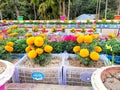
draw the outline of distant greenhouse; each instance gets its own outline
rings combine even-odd
[[[78,20],[88,20],[86,19],[94,20],[96,18],[96,14],[83,14],[79,16],[75,19]]]

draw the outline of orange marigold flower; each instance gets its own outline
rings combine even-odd
[[[95,61],[98,61],[100,57],[98,53],[96,52],[91,52],[90,54],[90,58]]]
[[[77,37],[77,41],[78,43],[82,43],[84,40],[84,35],[81,35]]]
[[[27,44],[30,45],[34,44],[34,37],[29,37],[26,41]]]
[[[52,52],[53,48],[53,47],[49,45],[45,45],[44,50],[44,51],[50,53],[48,52]]]
[[[76,46],[73,48],[73,52],[76,53],[80,51],[80,46]]]
[[[37,48],[36,51],[37,54],[42,54],[43,53],[43,49],[41,48]]]
[[[39,36],[40,37],[36,37],[34,42],[35,46],[40,47],[41,45],[42,47],[44,43],[44,39],[43,38]]]
[[[81,49],[79,55],[84,58],[89,56],[89,52],[88,49]]]
[[[28,56],[31,60],[32,59],[36,58],[37,54],[35,50],[31,50],[30,52],[29,50]]]
[[[13,52],[13,47],[6,45],[5,48],[5,50],[9,52]]]
[[[28,54],[29,51],[31,51],[31,46],[27,46],[25,50]]]
[[[95,51],[99,53],[100,52],[102,51],[102,48],[98,46],[97,45],[94,49]]]
[[[8,42],[5,44],[12,47],[14,44],[13,42]]]
[[[90,44],[88,43],[92,43],[93,39],[91,36],[87,35],[84,37],[84,42]]]

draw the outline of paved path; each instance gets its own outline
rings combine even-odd
[[[6,85],[6,89],[4,90],[92,90],[92,88],[90,87],[80,86],[76,86],[64,85],[60,85],[46,84],[40,84],[26,83],[10,83]]]

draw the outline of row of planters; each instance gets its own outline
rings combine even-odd
[[[111,45],[107,42],[114,40],[112,41],[120,42],[115,39],[111,39],[114,37],[114,34],[111,34],[106,38],[104,40],[98,37],[98,35],[89,35],[79,34],[75,36],[74,35],[58,36],[49,36],[41,35],[34,37],[35,36],[24,38],[26,39],[21,39],[18,37],[13,37],[13,36],[2,40],[1,42],[1,46],[4,47],[2,51],[6,51],[7,54],[12,52],[17,53],[23,53],[27,52],[27,55],[15,64],[16,68],[15,74],[13,78],[14,83],[15,82],[34,82],[47,83],[62,84],[81,85],[90,85],[90,78],[92,74],[92,72],[96,70],[94,69],[99,68],[99,67],[95,67],[95,65],[99,66],[100,64],[100,67],[108,64],[102,65],[104,64],[103,62],[106,61],[106,58],[102,58],[103,56],[100,57],[99,53],[103,51],[103,47],[107,47],[104,49],[108,50],[112,48],[106,48],[110,46]],[[50,55],[54,53],[58,55],[53,55],[52,56]],[[5,52],[3,56],[6,56]],[[104,61],[100,62],[100,59]],[[65,51],[68,53],[63,53]],[[105,44],[102,43],[105,42]],[[113,47],[112,50],[114,49]],[[72,54],[74,55],[69,55]]]
[[[57,20],[46,20],[42,21],[38,20],[39,21],[35,20],[37,21],[30,20],[26,21],[24,19],[22,23],[18,21],[10,21],[12,20],[8,21],[4,20],[0,22],[2,26],[5,25],[10,25],[14,24],[19,25],[22,27],[26,26],[25,25],[29,27],[31,27],[35,25],[40,26],[38,27],[45,26],[48,28],[50,28],[54,26],[56,27],[65,26],[68,28],[73,28],[71,27],[78,28],[85,27],[90,28],[94,25],[96,25],[98,29],[99,28],[119,28],[120,26],[120,22],[118,21],[113,20],[109,20],[107,21],[106,19],[100,20],[93,20],[95,21],[88,19],[84,21],[74,20],[67,20],[63,21]]]
[[[27,42],[28,46],[26,49],[26,50],[28,54],[23,58],[22,59],[16,67],[16,72],[14,77],[15,82],[22,82],[47,83],[61,84],[82,85],[90,85],[90,78],[92,74],[92,72],[96,69],[99,64],[100,66],[100,67],[105,65],[104,62],[99,62],[96,67],[94,65],[99,61],[100,57],[98,53],[101,52],[102,49],[94,43],[97,43],[97,39],[95,37],[93,40],[92,36],[86,35],[87,36],[81,35],[77,37],[73,36],[68,36],[65,38],[66,42],[70,42],[71,40],[71,42],[68,47],[68,43],[65,46],[62,46],[63,41],[54,41],[50,42],[46,41],[41,37],[29,37],[26,42]],[[75,54],[69,55],[71,54],[64,53],[60,53],[63,48],[66,46],[69,50],[71,46],[72,47],[74,47],[69,51],[65,49],[62,51],[66,51],[70,53],[76,53],[76,56]],[[60,45],[56,45],[56,47],[58,46],[58,50],[56,50],[60,52],[55,52],[56,48],[52,45],[51,44],[52,42],[56,42],[55,43],[59,42],[60,44]],[[59,53],[61,54],[52,54],[51,60],[49,57],[50,53],[51,52],[54,51],[53,53]],[[76,44],[77,45],[72,46],[75,42]],[[43,44],[48,44],[46,45]]]
[[[80,28],[84,27],[88,28],[92,28],[93,25],[96,25],[98,29],[99,28],[107,28],[116,29],[120,28],[120,24],[66,24],[68,25],[64,24],[37,24],[39,25],[33,24],[16,24],[19,25],[21,27],[22,27],[26,26],[30,28],[34,26],[37,26],[41,28],[44,26],[46,26],[48,28],[52,28],[53,26],[59,28],[62,26],[66,26],[67,29],[75,27],[73,28]]]

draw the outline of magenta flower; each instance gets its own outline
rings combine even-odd
[[[74,41],[75,42],[77,38],[76,36],[71,35],[67,35],[63,37],[63,41]]]

